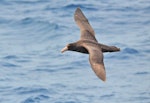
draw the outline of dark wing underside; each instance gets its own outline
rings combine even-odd
[[[97,46],[86,43],[85,42],[82,46],[87,49],[87,50],[89,53],[89,60],[92,68],[95,73],[101,80],[105,81],[106,79],[106,74],[104,65],[103,60],[103,54],[101,48],[97,47]]]
[[[93,29],[89,23],[87,18],[85,17],[80,8],[77,8],[74,15],[74,18],[76,22],[80,29],[81,34],[81,38],[79,39],[87,39],[92,40],[97,42],[96,37],[95,39],[95,34]]]

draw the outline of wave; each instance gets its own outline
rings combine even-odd
[[[78,7],[79,7],[84,10],[96,11],[99,9],[95,7],[88,4],[83,4],[85,5],[78,3],[79,4],[70,3],[72,4],[68,4],[63,6],[57,7],[53,7],[50,5],[49,5],[43,10],[61,10],[59,11],[66,10],[74,10]]]
[[[62,8],[67,9],[73,9],[74,10],[78,7],[80,7],[82,9],[95,11],[99,10],[95,7],[87,4],[82,5],[84,4],[69,4],[65,6]]]
[[[36,95],[38,96],[33,96],[29,97],[22,102],[20,103],[40,103],[42,101],[49,99],[50,97],[46,95]]]
[[[40,93],[46,93],[44,94],[49,93],[50,93],[49,90],[41,87],[42,88],[38,87],[29,87],[31,88],[27,87],[19,87],[12,90],[14,91],[14,92],[21,95],[27,94]],[[51,90],[51,92],[52,92],[52,91]]]
[[[149,74],[149,72],[145,72],[143,71],[141,72],[136,72],[135,75],[145,75]]]
[[[139,51],[133,48],[125,48],[123,51],[123,53],[130,54],[139,54]]]
[[[15,63],[3,62],[4,63],[0,63],[1,66],[9,68],[8,67],[10,68],[11,67],[20,67],[22,66],[18,65]]]

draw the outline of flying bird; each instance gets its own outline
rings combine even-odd
[[[95,73],[101,80],[106,81],[106,73],[104,64],[103,59],[103,53],[108,52],[115,52],[120,51],[120,48],[118,48],[114,46],[109,46],[99,43],[98,42],[95,37],[95,34],[93,29],[89,23],[88,20],[83,13],[80,8],[77,8],[74,14],[74,17],[75,21],[79,27],[80,29],[80,34],[81,32],[80,39],[76,42],[67,44],[61,51],[62,53],[66,51],[74,51],[82,53],[89,54],[89,61],[91,65],[91,67]]]

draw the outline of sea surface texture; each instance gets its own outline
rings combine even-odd
[[[0,0],[0,103],[150,103],[150,0]],[[90,66],[89,61],[89,55],[75,52],[66,52],[62,54],[60,51],[66,44],[77,41],[80,36],[80,32],[73,18],[74,12],[79,6],[88,19],[95,31],[97,40],[101,43],[109,45],[114,45],[122,49],[120,52],[110,53],[104,53],[104,59],[107,76],[107,80],[104,82],[97,78]]]

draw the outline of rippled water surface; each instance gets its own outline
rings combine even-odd
[[[0,77],[0,103],[150,103],[150,28],[150,0],[94,0],[90,1],[84,0],[20,0],[1,0],[0,3]],[[121,48],[121,52],[109,53],[104,54],[105,60],[104,58],[107,75],[107,81],[103,82],[97,78],[92,70],[88,61],[88,55],[72,52],[66,52],[62,55],[60,51],[68,42],[73,42],[79,39],[80,33],[79,29],[75,23],[73,17],[74,12],[77,7],[80,7],[89,20],[95,31],[97,40],[102,43],[110,45],[114,45]]]

